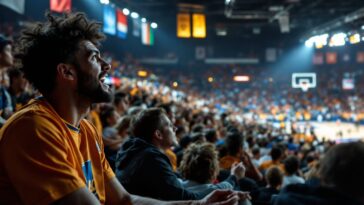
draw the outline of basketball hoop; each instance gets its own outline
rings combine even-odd
[[[298,88],[302,90],[303,92],[307,92],[309,88],[315,88],[316,86],[316,73],[293,73],[292,76],[292,88]]]
[[[309,88],[309,84],[306,82],[301,82],[300,84],[300,88],[301,88],[303,92],[307,92]]]

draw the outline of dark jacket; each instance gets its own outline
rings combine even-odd
[[[296,184],[294,185],[289,185],[283,189],[279,195],[273,199],[275,205],[364,205],[360,203],[360,202],[353,198],[345,195],[333,189],[320,186],[318,187],[309,186],[305,184]]]
[[[133,137],[126,141],[122,146],[116,158],[116,174],[118,179],[129,193],[164,200],[182,200],[199,199],[203,197],[201,194],[189,192],[183,188],[181,183],[173,171],[168,157],[156,147],[139,138]]]

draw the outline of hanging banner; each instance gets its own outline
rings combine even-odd
[[[356,57],[357,63],[364,63],[364,52],[362,51],[360,51],[358,52],[357,53]]]
[[[266,51],[266,62],[275,62],[277,57],[277,50],[274,48],[267,48]]]
[[[336,64],[337,62],[337,53],[335,52],[327,52],[326,55],[326,63],[329,64]]]
[[[193,14],[193,37],[196,38],[205,38],[206,36],[206,19],[204,14]]]
[[[132,19],[133,23],[133,35],[137,37],[138,37],[140,36],[141,26],[139,19]]]
[[[313,56],[313,64],[316,65],[321,65],[325,62],[324,61],[323,53],[319,52],[317,54],[316,52]]]
[[[354,81],[355,82],[353,78],[344,78],[342,81],[342,89],[345,90],[351,90],[355,89],[355,85]]]
[[[142,23],[142,44],[144,45],[148,45],[150,46],[154,44],[154,36],[153,29],[151,29],[150,24],[146,22]]]
[[[190,38],[191,36],[191,31],[190,18],[190,14],[186,13],[181,13],[177,14],[177,37],[182,38]]]
[[[349,62],[350,60],[350,55],[348,53],[344,53],[346,54],[343,54],[342,59],[344,62]]]
[[[25,0],[0,0],[0,5],[2,5],[9,8],[10,9],[20,14],[24,14],[25,4]]]
[[[195,58],[198,60],[202,60],[206,58],[206,51],[205,47],[201,46],[197,46],[195,50]]]
[[[118,9],[116,10],[117,14],[117,36],[123,39],[125,39],[127,34],[128,29],[127,24],[127,18],[120,9]]]
[[[115,9],[108,5],[104,5],[104,19],[103,31],[108,34],[115,35],[116,33],[116,22]]]

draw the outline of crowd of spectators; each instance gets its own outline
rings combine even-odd
[[[364,118],[363,94],[358,87],[358,92],[347,94],[338,90],[337,79],[319,79],[318,87],[306,93],[279,84],[265,76],[263,72],[255,73],[254,82],[245,88],[240,89],[225,72],[214,68],[207,71],[223,78],[214,77],[214,82],[207,82],[208,73],[200,72],[185,75],[178,71],[163,74],[156,74],[158,78],[151,75],[147,78],[137,77],[138,69],[148,70],[149,75],[153,72],[135,62],[130,56],[122,64],[111,57],[106,56],[114,67],[109,76],[114,92],[114,97],[112,103],[102,103],[93,105],[87,117],[96,127],[103,140],[106,157],[119,180],[129,193],[165,200],[201,199],[215,189],[233,189],[249,192],[251,197],[246,196],[245,204],[309,204],[310,200],[318,204],[360,204],[363,200],[363,177],[359,176],[363,170],[363,161],[355,154],[363,154],[363,143],[352,143],[335,146],[335,142],[316,138],[314,131],[303,134],[292,125],[289,131],[283,126],[273,126],[272,122],[323,120],[346,120],[360,123]],[[40,95],[27,81],[20,70],[12,68],[12,63],[6,62],[0,57],[0,66],[10,69],[1,69],[1,86],[1,120],[2,124],[31,99]],[[10,52],[7,47],[13,43],[1,35],[0,39],[1,53]],[[174,81],[179,82],[179,86],[171,86]],[[312,198],[304,198],[304,194],[312,196]],[[201,77],[207,80],[201,83]]]

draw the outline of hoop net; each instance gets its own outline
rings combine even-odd
[[[309,88],[309,84],[306,82],[300,82],[300,86],[303,92],[307,92]]]

